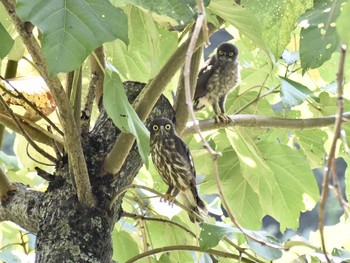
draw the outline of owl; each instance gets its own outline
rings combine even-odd
[[[203,201],[199,197],[196,186],[196,173],[192,157],[187,146],[175,132],[174,124],[168,118],[160,118],[152,121],[150,125],[150,139],[151,157],[155,167],[163,180],[168,185],[168,189],[162,199],[172,204],[178,194],[185,207],[200,215],[200,209],[204,214],[208,213],[206,207]],[[190,220],[193,222],[198,221],[193,215],[189,213]]]
[[[230,122],[232,121],[229,116],[225,112],[225,103],[227,94],[241,82],[240,73],[240,66],[237,59],[238,57],[238,50],[235,45],[228,43],[221,43],[217,49],[216,54],[206,61],[204,67],[199,71],[194,97],[194,110],[197,111],[202,109],[208,106],[212,106],[215,114],[215,118],[216,122]],[[221,112],[219,114],[219,107]]]

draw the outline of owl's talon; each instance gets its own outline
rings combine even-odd
[[[215,122],[218,123],[222,122],[225,123],[230,123],[234,121],[230,118],[230,116],[224,113],[216,115],[215,116]]]
[[[170,195],[171,194],[166,194],[162,197],[161,197],[160,201],[162,202],[164,201],[165,203],[169,202],[167,203],[173,207],[174,203],[174,202],[176,198]]]

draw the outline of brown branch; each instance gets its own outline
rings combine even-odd
[[[85,102],[84,107],[82,111],[81,124],[81,132],[83,138],[87,133],[88,133],[90,128],[90,124],[93,106],[93,104],[95,96],[97,84],[99,83],[98,75],[92,72],[91,74],[91,78],[87,93],[85,98]]]
[[[346,50],[346,46],[342,44],[341,49],[341,54],[338,68],[337,77],[338,101],[338,110],[335,121],[334,134],[331,147],[327,159],[326,166],[324,170],[324,177],[321,197],[319,213],[319,227],[322,249],[328,263],[332,262],[331,261],[328,255],[325,242],[324,231],[324,218],[326,202],[328,194],[328,188],[330,173],[333,166],[335,162],[335,156],[336,146],[337,142],[340,137],[340,133],[342,124],[344,108],[343,95],[344,66],[345,64]]]
[[[57,76],[49,76],[44,57],[41,48],[31,32],[28,32],[25,25],[17,15],[15,11],[15,0],[1,0],[22,40],[30,54],[37,68],[50,90],[56,102],[60,114],[60,118],[65,136],[65,142],[66,150],[72,161],[72,168],[77,186],[77,193],[79,201],[83,204],[90,207],[94,206],[96,202],[92,192],[85,160],[81,143],[80,134],[78,133],[78,129],[74,120],[73,112],[66,94]]]
[[[32,147],[39,153],[46,158],[52,162],[55,163],[57,162],[57,159],[38,146],[26,131],[23,127],[17,116],[15,115],[8,105],[7,105],[2,96],[0,96],[0,103],[4,109],[5,109],[16,125],[17,127],[21,132],[21,133]]]
[[[142,91],[133,103],[133,106],[140,119],[144,122],[148,116],[167,85],[177,71],[184,63],[186,51],[189,45],[190,39],[187,39],[173,54],[158,73],[146,87]],[[117,175],[125,161],[128,154],[135,139],[129,138],[130,134],[122,133],[118,138],[111,152],[107,156],[103,165],[104,174],[101,175],[110,174]],[[195,49],[198,49],[204,40],[202,35],[200,35],[196,44]],[[213,25],[209,25],[209,34],[213,33],[218,29]],[[223,22],[221,19],[221,25]]]
[[[231,123],[216,123],[214,118],[202,120],[198,121],[201,130],[206,131],[225,128],[236,127],[248,127],[271,128],[298,129],[311,129],[330,126],[335,124],[336,116],[334,115],[317,118],[299,119],[277,118],[248,114],[240,114],[238,115],[230,115],[230,118],[234,121]],[[187,123],[187,127],[182,135],[184,136],[196,133],[196,130],[193,124],[193,120]],[[343,117],[350,118],[350,112],[344,112]]]
[[[96,91],[95,89],[96,98],[95,96],[96,102],[96,104],[99,105],[101,98],[103,94],[104,73],[105,65],[105,57],[104,50],[103,46],[99,46],[101,47],[96,48],[93,53],[90,57],[90,67],[91,73],[97,76],[96,85],[95,83]]]
[[[10,90],[6,89],[4,86],[0,85],[0,88],[5,92],[11,96],[22,100],[29,106],[40,116],[52,126],[59,134],[63,136],[63,132],[40,110],[30,101],[20,92],[6,79],[1,76],[0,77],[0,78],[8,84],[17,94],[18,95],[13,94]]]
[[[49,146],[53,146],[53,141],[61,148],[63,148],[63,140],[57,136],[50,133],[46,131],[36,124],[25,119],[21,116],[16,115],[20,120],[21,118],[21,123],[23,128],[29,135],[32,139],[36,141],[44,144]],[[23,135],[12,118],[8,116],[9,115],[2,111],[0,111],[0,124],[1,124],[14,131],[15,132]]]
[[[183,230],[189,234],[193,237],[197,239],[197,237],[195,233],[189,229],[182,225],[176,222],[166,219],[160,218],[156,218],[148,217],[141,215],[133,214],[125,212],[123,212],[122,216],[137,220],[138,219],[146,220],[148,221],[152,221],[169,224],[174,225],[178,227]]]
[[[239,262],[246,262],[251,263],[256,262],[249,259],[237,255],[222,251],[218,250],[210,249],[203,251],[200,247],[196,246],[184,245],[175,245],[173,246],[166,246],[158,248],[153,249],[143,253],[139,254],[128,260],[124,263],[130,263],[135,262],[139,260],[159,253],[163,253],[173,251],[195,251],[209,254],[225,258],[229,258],[237,260],[239,260]]]
[[[189,115],[188,108],[186,101],[185,87],[184,82],[184,67],[182,70],[178,84],[175,103],[174,104],[174,109],[176,114],[175,116],[176,124],[176,128],[177,134],[181,135],[183,131],[186,127],[186,124],[188,120]],[[190,67],[191,68],[190,75],[191,98],[193,98],[194,93],[197,79],[198,72],[202,54],[202,48],[198,48],[193,54]]]

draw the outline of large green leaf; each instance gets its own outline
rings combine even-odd
[[[127,232],[122,230],[122,231],[117,232],[115,231],[112,236],[114,249],[113,250],[113,259],[117,260],[117,262],[125,262],[129,259],[139,254],[139,251],[138,246],[133,237]]]
[[[14,41],[8,33],[2,24],[0,22],[0,36],[1,42],[0,55],[0,59],[3,59],[10,51],[14,43]]]
[[[241,34],[243,34],[249,38],[254,42],[256,46],[260,47],[267,55],[273,64],[275,60],[271,52],[267,46],[262,36],[262,29],[259,17],[254,14],[251,10],[242,7],[238,5],[234,5],[232,0],[212,0],[208,8],[210,11],[221,17],[238,29]]]
[[[301,19],[301,24],[302,28],[300,36],[300,51],[301,65],[304,73],[309,69],[318,68],[326,61],[330,59],[332,54],[339,46],[339,37],[336,30],[335,24],[336,20],[340,13],[341,5],[345,0],[320,0],[315,2],[314,8],[309,9]]]
[[[77,0],[73,1],[65,0],[40,0],[28,1],[18,0],[16,11],[23,21],[30,21],[40,29],[43,33],[42,47],[47,63],[50,76],[62,72],[68,72],[73,70],[82,64],[91,51],[100,46],[104,43],[118,38],[127,43],[127,18],[121,9],[115,7],[107,0]]]
[[[176,49],[178,44],[177,33],[169,31],[161,27],[152,19],[151,15],[132,5],[129,5],[123,8],[129,19],[128,22],[128,30],[129,44],[127,47],[125,43],[119,40],[107,43],[106,46],[107,55],[115,65],[125,80],[130,80],[143,82],[147,82],[155,76],[170,56]]]
[[[313,94],[313,92],[303,85],[290,79],[282,77],[280,77],[282,85],[281,92],[281,99],[283,104],[287,107],[291,107],[299,105],[309,98],[317,99]]]
[[[128,4],[132,4],[141,8],[147,11],[152,14],[153,18],[164,25],[169,27],[178,26],[183,26],[191,22],[193,18],[197,13],[196,9],[197,5],[195,0],[179,0],[175,1],[163,0],[154,1],[132,0],[112,0],[111,2],[117,6],[122,7]]]
[[[245,227],[251,229],[261,229],[261,221],[264,215],[262,211],[262,207],[259,201],[259,197],[253,189],[245,176],[240,172],[240,161],[235,151],[230,147],[222,150],[223,157],[218,158],[218,166],[220,181],[221,182],[224,194],[232,211],[240,224]],[[208,173],[205,182],[201,186],[201,190],[206,193],[214,194],[218,192],[216,183],[213,177],[212,173]]]
[[[252,140],[250,136],[246,136],[244,129],[239,129],[237,128],[233,130],[227,129],[226,133],[232,147],[235,151],[240,161],[241,171],[244,177],[255,192],[260,195],[261,200],[261,204],[266,210],[271,205],[272,199],[272,191],[274,188],[273,176],[272,178],[273,173],[271,169],[265,161],[264,157],[256,146],[254,141]]]
[[[283,51],[290,41],[292,32],[296,26],[296,23],[300,15],[305,12],[306,9],[312,7],[312,0],[295,0],[291,1],[279,0],[242,0],[241,4],[245,7],[253,11],[259,19],[262,30],[262,36],[268,47],[276,58],[278,58],[282,55]]]
[[[261,142],[256,145],[263,155],[266,163],[273,172],[274,176],[275,186],[272,193],[273,203],[268,212],[269,215],[273,216],[276,220],[280,222],[280,226],[282,233],[287,227],[295,229],[298,227],[298,222],[301,211],[305,210],[304,198],[313,203],[318,202],[319,192],[315,178],[309,165],[303,157],[294,150],[285,145],[268,142]]]
[[[124,88],[123,84],[120,79],[115,69],[111,65],[107,64],[107,67],[105,71],[104,86],[104,95],[103,100],[104,106],[108,114],[111,118],[116,126],[122,131],[128,133],[132,133],[136,138],[139,152],[146,166],[148,166],[149,144],[149,132],[145,126],[139,118],[132,106],[128,101]]]

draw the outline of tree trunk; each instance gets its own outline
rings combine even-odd
[[[119,220],[123,212],[121,207],[123,194],[114,202],[111,210],[108,208],[111,200],[117,194],[119,190],[132,183],[142,165],[142,161],[138,153],[136,142],[131,150],[125,163],[117,176],[108,175],[103,177],[99,176],[103,161],[105,157],[111,149],[120,132],[114,125],[103,108],[94,127],[86,138],[82,138],[83,146],[93,192],[98,202],[98,206],[92,209],[82,206],[78,201],[70,173],[67,156],[64,156],[56,166],[56,172],[49,182],[49,186],[45,194],[31,191],[34,196],[32,201],[21,200],[27,204],[21,209],[22,213],[26,213],[23,217],[34,221],[30,226],[20,225],[35,233],[37,229],[36,250],[36,262],[40,263],[61,262],[111,262],[113,253],[111,234],[115,223]],[[174,114],[172,107],[166,98],[162,96],[153,110],[149,120],[156,117],[167,117],[173,120]],[[125,86],[130,103],[135,99],[145,85],[140,83],[126,82]],[[7,209],[12,209],[17,203],[12,201],[16,198],[16,192],[0,210],[1,217]],[[12,219],[10,214],[7,219],[19,223],[23,221]],[[34,216],[27,213],[32,210],[37,211]]]

